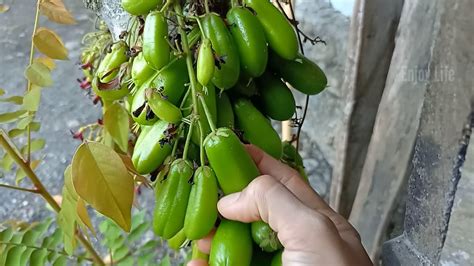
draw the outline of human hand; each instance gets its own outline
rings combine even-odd
[[[284,265],[368,265],[372,264],[361,243],[358,233],[345,219],[330,208],[319,196],[299,175],[297,171],[266,154],[255,146],[247,145],[246,148],[258,167],[262,175],[251,182],[243,191],[223,197],[218,203],[219,212],[227,219],[248,223],[260,220],[266,221],[278,235],[280,241],[284,248],[282,259]],[[212,235],[198,242],[199,247],[204,253],[209,253]],[[191,261],[187,266],[196,266],[207,265],[205,261]]]

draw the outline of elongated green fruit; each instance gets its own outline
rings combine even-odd
[[[274,252],[283,247],[277,237],[277,234],[272,230],[268,224],[262,221],[256,221],[251,224],[252,237],[255,243],[258,244],[261,249],[266,252]]]
[[[106,54],[104,58],[100,63],[96,72],[99,80],[104,83],[110,82],[112,80],[116,77],[119,71],[120,66],[124,63],[128,61],[127,57],[126,52],[128,48],[127,44],[123,41],[119,41],[112,46],[111,52]]]
[[[270,53],[270,58],[269,67],[293,87],[297,90],[308,95],[314,95],[323,91],[327,85],[327,79],[325,73],[320,69],[318,65],[302,55],[298,55],[296,59],[292,60],[286,60],[282,58],[274,53]]]
[[[156,8],[163,3],[163,0],[122,0],[122,6],[124,10],[131,14],[136,16],[143,15],[147,14],[149,12],[153,9]]]
[[[205,38],[202,42],[199,48],[197,63],[197,80],[201,85],[206,86],[211,80],[213,76],[215,67],[214,57],[211,43],[209,39]]]
[[[156,116],[160,119],[169,123],[175,124],[181,122],[182,116],[181,110],[170,102],[163,96],[158,92],[154,90],[149,90],[148,97],[148,103],[151,109]]]
[[[252,77],[257,77],[263,74],[267,65],[268,55],[267,45],[264,30],[258,19],[247,9],[243,7],[232,7],[227,14],[227,19],[230,31],[237,47],[239,54],[242,70]]]
[[[282,255],[283,251],[279,251],[279,252],[275,254],[271,262],[271,266],[280,266],[284,265],[282,263]]]
[[[217,58],[217,66],[216,64],[212,81],[215,86],[223,90],[229,89],[236,84],[240,73],[240,64],[238,52],[235,46],[235,44],[224,22],[219,15],[213,13],[209,13],[202,19],[202,26],[206,37],[210,39],[214,51]]]
[[[211,249],[209,261],[210,266],[220,266],[224,265],[229,266],[246,266],[250,265],[252,256],[252,241],[251,239],[249,226],[250,225],[234,221],[222,220],[211,243]]]
[[[266,73],[256,81],[260,90],[260,95],[259,99],[264,113],[274,120],[283,121],[290,119],[294,114],[296,110],[296,105],[294,97],[290,89],[278,78],[269,73]]]
[[[135,85],[135,86],[139,87],[140,86],[150,78],[155,72],[155,71],[146,61],[143,55],[143,53],[139,53],[134,59],[133,61],[131,73],[132,79]]]
[[[142,48],[144,57],[146,60],[154,69],[159,70],[169,62],[170,56],[170,47],[168,41],[168,27],[167,20],[163,13],[159,12],[151,12],[147,17],[145,23],[143,35],[143,44]]]
[[[234,127],[234,114],[233,112],[231,103],[229,98],[225,92],[224,92],[217,96],[217,126],[220,127],[225,127],[233,129]]]
[[[181,229],[179,232],[170,239],[168,241],[168,246],[173,249],[176,250],[178,250],[184,246],[187,241],[186,235],[185,234],[184,229]]]
[[[155,233],[165,239],[169,239],[176,235],[183,227],[191,187],[190,180],[193,174],[193,166],[191,162],[183,159],[178,159],[173,162],[167,177],[163,182],[163,186],[160,190],[158,195],[154,212],[153,226]]]
[[[194,183],[192,186],[185,218],[184,229],[185,235],[192,240],[196,240],[204,237],[209,234],[213,227],[217,218],[217,210],[218,190],[216,177],[212,169],[207,166],[202,166],[195,171],[194,179]]]
[[[170,125],[166,122],[162,121],[158,121],[152,126],[145,126],[137,140],[132,157],[132,161],[135,167],[140,174],[146,174],[150,173],[159,167],[164,161],[169,154],[171,154],[172,149],[173,139],[168,139],[168,136],[165,134]]]
[[[237,136],[233,131],[227,128],[219,128],[205,139],[204,144],[206,154],[210,164],[216,175],[220,186],[225,195],[232,193],[239,192],[245,188],[253,179],[259,175],[258,169],[254,162]]]
[[[256,16],[262,25],[265,31],[266,38],[271,49],[275,51],[277,54],[286,59],[291,60],[296,57],[298,50],[298,43],[296,34],[292,26],[283,14],[268,0],[244,0],[244,3],[256,13]]]
[[[233,107],[237,120],[240,129],[242,129],[244,133],[244,138],[253,144],[259,147],[267,153],[277,159],[280,159],[282,155],[282,144],[278,134],[267,119],[249,100],[241,98],[235,101]]]

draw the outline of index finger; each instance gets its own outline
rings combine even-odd
[[[331,208],[312,188],[309,184],[304,181],[297,171],[272,157],[259,148],[253,145],[246,145],[246,148],[262,174],[266,175],[270,175],[277,179],[281,183],[304,204],[308,207],[325,215],[333,222],[343,238],[347,239],[348,237],[352,239],[353,234],[358,235],[353,227],[340,215]]]
[[[267,154],[264,151],[253,145],[246,145],[247,150],[256,164],[262,175],[269,175],[275,178],[292,192],[299,200],[312,209],[328,209],[329,207],[309,185],[304,181],[296,170],[286,165]]]

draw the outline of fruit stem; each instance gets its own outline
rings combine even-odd
[[[216,127],[213,121],[212,122],[212,117],[209,110],[207,105],[202,95],[199,95],[199,98],[205,112],[205,114],[207,118],[207,120],[212,131],[213,132],[217,131],[216,130]]]
[[[189,147],[192,135],[195,122],[196,121],[191,121],[188,131],[188,132],[185,143],[183,154],[183,159],[187,159]]]
[[[205,6],[205,10],[206,14],[210,13],[209,5],[209,1],[207,0],[205,0],[205,4],[204,2]]]
[[[202,125],[203,124],[199,123],[200,139],[200,162],[201,166],[204,166],[205,164],[204,151],[204,147],[203,143],[204,139]]]

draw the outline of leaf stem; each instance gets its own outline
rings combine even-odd
[[[2,146],[6,153],[11,156],[17,165],[23,170],[25,174],[31,181],[36,189],[36,193],[41,195],[46,201],[53,209],[54,211],[59,212],[61,208],[51,195],[46,189],[38,177],[31,168],[30,166],[17,151],[18,150],[11,140],[8,136],[3,129],[0,129],[0,146]],[[100,265],[105,265],[101,258],[89,242],[85,239],[83,235],[79,233],[76,234],[77,239],[81,242],[86,250],[92,255],[94,262]]]
[[[41,0],[37,0],[35,17],[33,30],[31,38],[30,54],[29,59],[29,64],[30,66],[33,62],[34,54],[35,50],[34,45],[34,37],[36,33],[38,25],[39,17],[40,6]],[[31,127],[29,123],[27,126],[27,162],[29,166],[31,159]],[[31,82],[27,79],[27,90],[25,91],[29,92],[30,91],[32,86]],[[28,111],[28,115],[32,114],[30,113],[32,112]]]
[[[38,195],[39,191],[36,189],[31,189],[25,188],[14,186],[9,185],[5,184],[0,184],[0,187],[2,187],[15,190],[24,191],[24,192],[37,193]]]

